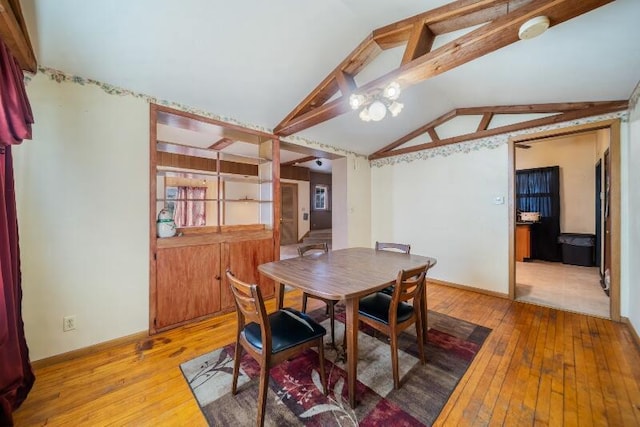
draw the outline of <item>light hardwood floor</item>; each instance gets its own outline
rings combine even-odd
[[[627,327],[604,319],[574,314],[429,283],[428,290],[429,306],[432,310],[492,328],[492,332],[441,413],[436,424],[444,426],[475,425],[501,425],[510,426],[533,425],[567,426],[584,425],[639,426],[640,422],[640,354]],[[179,368],[181,363],[233,341],[235,332],[235,314],[231,314],[166,332],[144,340],[118,346],[79,358],[36,369],[37,379],[33,391],[15,415],[17,426],[48,425],[98,426],[105,425],[161,426],[197,426],[206,424]],[[285,305],[300,305],[300,292],[286,293]],[[267,309],[274,309],[272,299]]]
[[[516,300],[530,302],[570,311],[598,316],[610,319],[610,300],[601,287],[598,267],[588,267],[564,264],[556,262],[533,261],[531,262],[516,262]]]

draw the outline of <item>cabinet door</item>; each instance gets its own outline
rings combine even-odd
[[[220,282],[219,278],[220,256],[220,244],[210,244],[212,245],[192,246],[173,248],[159,249],[157,253],[156,308],[156,328],[162,328],[216,312],[220,310]]]
[[[223,259],[222,268],[223,278],[221,290],[221,301],[222,309],[228,308],[234,305],[233,297],[227,280],[224,274],[229,267],[234,275],[244,282],[251,283],[257,283],[260,287],[264,298],[268,298],[273,296],[275,287],[273,281],[260,274],[257,267],[261,264],[273,261],[273,239],[264,239],[260,240],[231,242],[223,243]]]

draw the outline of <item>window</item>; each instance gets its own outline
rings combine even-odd
[[[314,185],[314,199],[313,210],[328,210],[329,208],[328,185]]]

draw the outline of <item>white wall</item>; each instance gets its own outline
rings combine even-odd
[[[304,213],[310,214],[310,185],[309,181],[303,181],[282,179],[281,182],[288,183],[297,184],[298,192],[297,190],[298,204],[298,240],[302,239],[310,230],[310,222],[309,215],[307,216],[308,220],[304,220]]]
[[[637,103],[630,113],[628,147],[623,147],[623,162],[626,166],[627,178],[627,191],[623,191],[623,203],[625,198],[625,192],[628,197],[626,207],[628,211],[627,217],[629,221],[624,221],[625,217],[623,215],[623,266],[622,273],[624,286],[621,293],[622,305],[621,314],[628,317],[636,332],[640,334],[640,265],[638,261],[640,257],[640,107]]]
[[[454,153],[448,156],[440,156],[372,168],[372,187],[371,206],[372,240],[403,242],[411,244],[413,253],[437,258],[438,264],[429,274],[433,278],[501,293],[508,294],[508,204],[494,205],[494,199],[498,196],[508,200],[508,152],[505,144],[493,149],[481,149]]]
[[[560,166],[560,225],[562,233],[595,233],[595,165],[597,161],[597,134],[595,131],[586,133],[545,140],[528,144],[532,148],[515,150],[516,170],[554,166]]]
[[[371,169],[368,160],[361,157],[347,156],[347,178],[348,222],[349,226],[348,239],[348,247],[371,247],[371,213],[372,209],[371,202]]]
[[[36,360],[148,329],[149,185],[149,108],[145,100],[109,95],[95,86],[55,82],[39,73],[26,87],[35,118],[32,141],[27,141],[14,149],[23,285],[23,316],[31,360]],[[61,321],[65,315],[77,315],[77,330],[63,333]]]
[[[332,250],[350,247],[371,247],[371,176],[369,163],[367,159],[353,155],[349,155],[343,158],[334,160],[332,166],[332,189],[333,193],[332,200]]]
[[[349,247],[349,222],[347,181],[348,173],[347,169],[348,159],[345,157],[339,159],[333,160],[332,165],[332,249],[335,250]]]

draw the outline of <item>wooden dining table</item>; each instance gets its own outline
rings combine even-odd
[[[348,248],[325,253],[287,259],[262,264],[257,267],[261,274],[276,281],[276,299],[277,309],[282,308],[284,289],[285,284],[309,294],[333,300],[343,300],[346,307],[346,320],[345,324],[346,334],[348,387],[349,403],[353,409],[356,405],[356,390],[358,350],[359,298],[383,289],[395,282],[399,271],[437,263],[434,258],[411,254],[365,248]],[[423,298],[424,302],[422,309],[426,323],[426,298]]]

